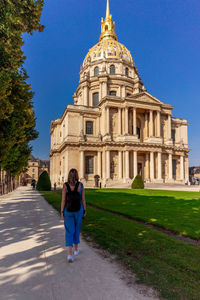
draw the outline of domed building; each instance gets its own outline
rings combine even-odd
[[[80,79],[78,87],[74,94],[74,105],[67,105],[62,117],[52,122],[50,131],[51,137],[50,170],[51,182],[61,186],[67,179],[68,170],[75,167],[79,172],[80,180],[88,187],[95,185],[94,177],[98,174],[102,187],[132,182],[136,175],[140,174],[146,182],[165,183],[180,183],[185,184],[188,180],[188,155],[187,120],[172,117],[172,106],[164,103],[148,93],[142,81],[139,76],[130,51],[122,44],[118,40],[109,7],[109,1],[107,0],[107,8],[105,21],[102,17],[101,26],[101,34],[98,43],[90,49],[83,62],[80,72]]]

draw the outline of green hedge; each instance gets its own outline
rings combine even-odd
[[[137,175],[133,181],[132,184],[132,189],[144,189],[144,183],[142,178],[141,175]]]
[[[45,171],[40,175],[36,188],[39,191],[50,191],[51,189],[51,182],[48,174],[47,171]]]

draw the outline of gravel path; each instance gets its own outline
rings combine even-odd
[[[37,192],[25,187],[21,187],[12,193],[0,197],[0,296],[1,300],[52,300],[64,300],[68,299],[73,300],[133,300],[156,299],[155,293],[149,288],[135,284],[133,276],[130,285],[130,276],[120,268],[118,264],[111,262],[81,239],[81,252],[73,264],[68,264],[66,260],[66,250],[64,244],[64,226],[58,214]]]

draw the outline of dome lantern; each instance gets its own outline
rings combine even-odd
[[[104,21],[102,17],[101,24],[101,34],[99,40],[100,41],[102,41],[104,39],[112,39],[117,40],[117,36],[114,30],[115,30],[115,22],[113,22],[112,17],[111,13],[110,15],[109,0],[107,0],[107,3],[106,16]]]

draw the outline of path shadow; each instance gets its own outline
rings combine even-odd
[[[57,213],[39,196],[37,192],[26,189],[21,189],[14,193],[9,195],[9,200],[0,199],[0,289],[1,299],[27,299],[59,299],[59,294],[54,296],[54,289],[55,283],[58,287],[60,282],[56,282],[56,278],[65,278],[65,275],[69,268],[66,262],[66,257],[64,245],[64,229],[63,224],[56,215]]]

